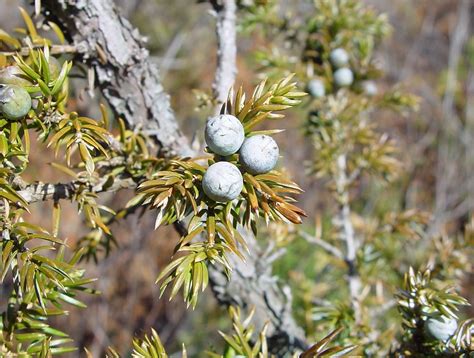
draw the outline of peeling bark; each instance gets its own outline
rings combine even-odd
[[[291,297],[291,291],[288,286],[278,285],[278,278],[272,275],[272,266],[267,257],[261,256],[262,252],[255,237],[247,231],[241,231],[249,248],[250,254],[246,255],[246,262],[242,261],[234,255],[229,260],[234,267],[229,281],[223,270],[217,267],[210,270],[211,287],[220,304],[239,306],[244,309],[249,310],[255,307],[255,312],[253,321],[256,326],[257,331],[261,330],[266,322],[269,322],[267,333],[268,346],[270,351],[280,357],[285,357],[296,351],[304,351],[307,347],[306,339],[302,329],[297,325],[292,316]]]
[[[157,144],[161,154],[169,156],[190,156],[193,152],[187,139],[179,129],[170,105],[168,94],[164,91],[157,68],[153,65],[148,52],[144,46],[144,39],[134,27],[124,18],[120,14],[112,1],[77,0],[43,0],[43,7],[47,11],[46,16],[52,19],[60,25],[76,48],[78,55],[90,66],[95,70],[97,84],[115,114],[125,120],[130,128],[142,128]]]

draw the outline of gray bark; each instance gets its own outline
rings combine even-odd
[[[297,351],[301,351],[307,348],[306,338],[302,329],[297,325],[292,316],[291,297],[291,292],[288,286],[278,285],[277,278],[272,275],[272,258],[264,255],[255,237],[247,231],[240,232],[244,236],[250,252],[246,257],[245,263],[235,256],[230,257],[230,261],[234,268],[229,281],[223,270],[217,267],[210,271],[210,278],[213,291],[220,304],[239,306],[244,309],[249,310],[255,307],[255,312],[253,321],[258,331],[262,329],[264,324],[268,321],[267,339],[269,350],[281,358]]]
[[[47,12],[47,16],[58,22],[75,46],[78,54],[85,62],[95,70],[97,84],[116,115],[124,119],[130,127],[143,129],[154,140],[162,154],[169,156],[177,155],[182,156],[189,156],[193,153],[186,138],[179,129],[170,106],[168,94],[164,91],[157,68],[150,60],[149,54],[144,45],[144,39],[134,27],[120,14],[112,1],[97,1],[93,0],[83,1],[63,0],[59,1],[45,0],[42,5]]]
[[[13,184],[18,191],[19,195],[30,204],[41,201],[46,201],[51,200],[56,202],[60,200],[71,200],[77,193],[81,187],[87,186],[87,190],[94,193],[112,192],[116,192],[122,189],[132,189],[136,188],[137,184],[133,179],[125,175],[123,176],[116,176],[111,184],[108,176],[101,177],[92,183],[86,182],[82,180],[76,180],[66,183],[42,183],[44,182],[26,183],[19,177],[15,178]],[[122,158],[114,158],[118,160]]]
[[[341,237],[345,243],[346,247],[345,260],[348,267],[347,281],[349,286],[350,299],[354,312],[355,322],[359,324],[362,318],[362,314],[360,304],[360,294],[362,285],[357,266],[357,251],[360,245],[359,241],[356,237],[351,217],[351,210],[349,196],[349,182],[347,174],[347,159],[346,154],[342,154],[337,157],[336,189],[338,197],[339,209],[337,224]]]
[[[237,50],[236,43],[236,12],[237,8],[235,0],[211,0],[216,16],[217,54],[217,66],[213,86],[213,90],[216,101],[216,112],[219,113],[221,105],[227,100],[228,91],[234,84],[237,72],[236,61]]]
[[[84,61],[95,70],[97,84],[115,114],[123,118],[130,128],[142,129],[154,140],[161,156],[192,156],[196,154],[190,146],[188,139],[181,133],[170,105],[169,98],[162,86],[157,68],[151,63],[148,52],[138,31],[125,19],[121,16],[111,0],[85,0],[81,1],[65,0],[43,0],[43,6],[48,16],[60,25]],[[297,348],[303,349],[306,345],[303,331],[295,322],[291,314],[291,302],[290,295],[279,287],[276,280],[271,274],[271,263],[258,256],[259,249],[255,237],[245,234],[251,254],[246,262],[236,261],[230,283],[218,268],[211,266],[212,287],[220,304],[227,305],[233,304],[243,307],[257,307],[254,321],[257,327],[262,327],[266,321],[271,322],[267,334],[270,348],[281,357]],[[233,83],[235,76],[235,72],[229,77],[224,72],[218,85],[221,89]],[[226,22],[231,15],[227,13],[221,19]],[[221,44],[221,50],[225,51],[225,44]],[[223,52],[220,58],[228,59]],[[185,228],[175,225],[181,231]],[[229,66],[222,70],[227,73]],[[234,62],[229,68],[235,68]]]

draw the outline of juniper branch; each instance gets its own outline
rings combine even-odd
[[[76,55],[80,57],[95,70],[97,83],[110,106],[117,116],[123,117],[130,129],[141,129],[151,137],[161,156],[193,156],[197,154],[191,147],[187,138],[181,132],[170,106],[169,97],[162,86],[158,70],[153,64],[138,32],[126,19],[121,16],[111,0],[91,0],[87,2],[80,2],[44,0],[43,6],[53,20],[61,27],[78,51]],[[243,307],[250,306],[257,306],[258,313],[255,317],[256,326],[262,326],[267,321],[271,322],[267,335],[275,351],[288,352],[295,347],[302,348],[306,345],[302,331],[296,324],[291,315],[290,305],[286,296],[268,272],[262,272],[258,258],[252,255],[245,264],[236,262],[231,283],[225,278],[213,287],[219,302],[224,305],[237,304]],[[218,88],[225,88],[225,96],[235,77],[235,72],[231,75],[225,75],[226,80]],[[222,69],[226,74],[229,68],[235,71],[235,55]],[[248,240],[251,250],[257,247],[255,238],[251,234]],[[229,22],[235,21],[235,6]],[[216,268],[210,267],[211,272],[217,272]]]

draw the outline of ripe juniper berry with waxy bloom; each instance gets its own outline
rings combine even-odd
[[[450,318],[443,316],[439,317],[432,317],[428,319],[425,323],[425,328],[427,333],[432,337],[440,341],[444,342],[450,339],[454,334],[457,328],[457,320],[453,318]]]
[[[207,121],[205,131],[205,137],[206,143],[213,153],[224,156],[230,155],[236,153],[241,146],[244,140],[244,129],[240,121],[234,116],[225,114],[213,117],[212,117]]]
[[[240,150],[240,162],[244,170],[252,174],[262,174],[271,171],[276,165],[279,155],[279,149],[277,144],[272,137],[265,135],[257,135],[249,137],[245,140]]]
[[[237,167],[233,164],[228,162],[218,162],[209,167],[203,177],[202,186],[205,193],[208,197],[218,202],[227,202],[236,199],[242,191],[243,185],[243,178],[241,173]]]
[[[340,68],[347,65],[349,61],[349,56],[347,52],[343,49],[341,48],[337,48],[330,52],[329,57],[332,64],[335,68]]]
[[[337,87],[347,87],[351,85],[353,83],[354,79],[353,73],[349,68],[343,67],[345,68],[341,68],[334,72],[334,81]]]
[[[307,90],[310,95],[315,98],[321,98],[325,96],[325,87],[323,82],[319,79],[313,79],[308,82],[307,86]]]

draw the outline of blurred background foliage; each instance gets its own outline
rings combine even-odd
[[[395,140],[402,169],[389,185],[364,176],[351,191],[354,226],[370,239],[379,227],[387,229],[384,239],[389,240],[393,267],[372,267],[360,275],[368,277],[383,274],[394,283],[402,282],[409,263],[415,267],[426,266],[426,247],[436,247],[440,256],[431,258],[434,274],[451,271],[441,279],[462,278],[461,293],[470,302],[474,301],[474,275],[460,275],[464,268],[449,264],[457,245],[472,239],[473,229],[468,230],[474,204],[474,160],[472,153],[474,134],[474,7],[469,10],[470,23],[460,36],[459,64],[453,65],[455,31],[461,16],[461,0],[362,0],[362,4],[371,5],[376,13],[386,13],[392,34],[376,48],[374,63],[385,74],[376,80],[379,91],[384,92],[396,86],[419,97],[419,109],[404,116],[384,108],[377,108],[370,114],[379,129]],[[89,277],[101,277],[95,288],[103,294],[84,298],[88,308],[87,314],[73,308],[69,316],[59,318],[55,325],[68,331],[79,346],[87,347],[94,356],[102,356],[104,347],[113,346],[118,352],[125,353],[134,334],[141,336],[155,326],[169,352],[181,351],[181,342],[186,344],[190,357],[208,348],[211,341],[219,351],[224,345],[216,330],[229,331],[230,323],[224,309],[219,309],[209,289],[194,311],[187,311],[181,300],[158,300],[159,288],[154,282],[157,274],[167,263],[178,238],[171,227],[162,227],[154,231],[154,213],[146,212],[142,217],[130,216],[121,223],[112,225],[118,248],[97,263],[84,263]],[[186,134],[202,145],[201,129],[212,108],[208,103],[215,66],[215,35],[209,6],[184,0],[118,0],[125,16],[147,36],[152,59],[159,65],[166,90],[170,93],[173,107]],[[297,318],[311,337],[321,338],[330,331],[314,319],[322,318],[330,327],[334,321],[351,322],[351,316],[337,316],[338,312],[349,312],[342,307],[332,311],[313,309],[324,306],[323,300],[344,303],[345,290],[334,290],[330,282],[343,281],[345,276],[344,263],[338,263],[299,235],[292,226],[272,224],[259,236],[288,251],[274,265],[275,274],[291,284],[295,295],[294,305]],[[313,11],[309,0],[268,0],[280,7],[253,8],[242,1],[246,16],[241,19],[241,31],[238,42],[238,83],[245,83],[249,89],[258,83],[255,68],[271,76],[282,66],[295,67],[304,56],[304,48],[298,48],[298,29],[305,28],[308,10]],[[311,219],[305,221],[305,232],[329,232],[335,203],[325,180],[307,174],[307,161],[314,157],[314,143],[305,136],[304,125],[313,104],[309,102],[288,114],[288,119],[277,124],[289,130],[276,138],[284,155],[281,163],[306,192],[298,200]],[[72,80],[69,108],[92,118],[100,117],[97,97],[91,98],[84,80]],[[58,181],[58,172],[45,164],[54,160],[52,152],[37,148],[33,139],[30,165],[26,177],[31,180]],[[85,233],[74,206],[64,202],[60,232],[71,243],[77,242]],[[18,6],[29,7],[27,3],[16,0],[0,0],[0,22],[5,30],[20,25]],[[434,213],[430,221],[417,212],[412,213],[430,241],[417,237],[417,227],[403,225],[403,217],[391,217],[390,212],[401,212],[413,208]],[[116,195],[104,194],[104,202],[111,207],[123,207],[132,194],[122,192]],[[51,205],[38,203],[42,210],[34,211],[31,221],[42,224],[51,217]],[[385,329],[390,336],[392,318],[399,316],[394,304],[386,311]],[[409,229],[410,238],[423,242],[414,245],[396,239],[407,234]],[[461,317],[473,316],[472,307],[462,307]],[[305,83],[307,74],[303,71],[296,76]],[[371,260],[371,251],[367,249],[362,260]],[[394,257],[401,252],[403,257]]]

